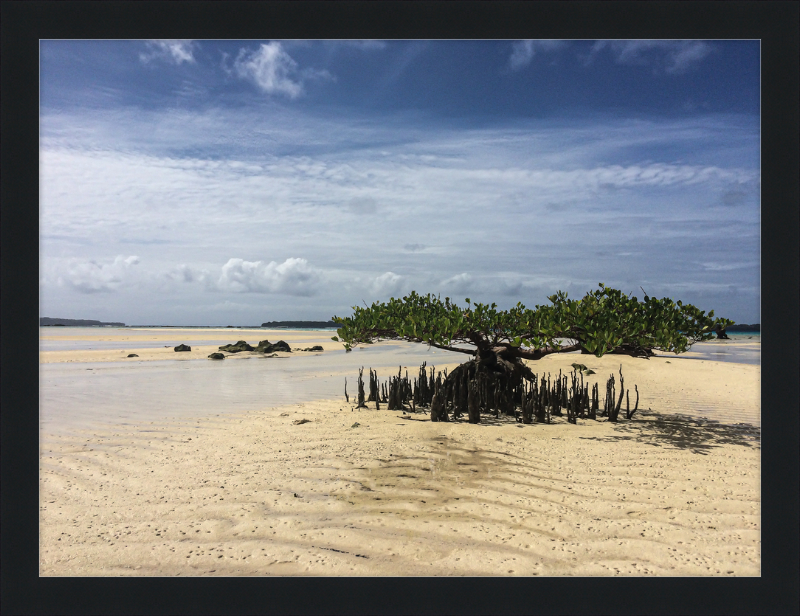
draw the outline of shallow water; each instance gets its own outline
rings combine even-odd
[[[351,401],[357,397],[357,377],[359,367],[376,369],[381,380],[396,374],[399,366],[413,378],[424,360],[430,366],[459,364],[469,356],[429,348],[425,345],[401,342],[385,342],[378,345],[361,346],[347,354],[342,348],[318,354],[294,354],[287,358],[270,358],[259,356],[239,356],[216,362],[210,360],[40,364],[40,429],[46,432],[61,432],[87,428],[95,424],[121,423],[140,424],[163,419],[213,415],[225,412],[235,413],[321,399],[340,399],[344,405],[344,385],[346,380]],[[760,364],[760,344],[750,340],[698,342],[687,354],[666,356],[673,360],[703,360]],[[106,340],[107,348],[124,348],[128,341]],[[63,342],[94,344],[98,342],[72,340]],[[145,346],[144,342],[131,341],[140,346]],[[162,341],[152,346],[164,346]]]
[[[661,353],[657,353],[657,356],[666,357],[670,359],[715,361],[747,364],[754,365],[761,365],[761,349],[760,338],[746,339],[737,336],[736,339],[726,340],[717,340],[694,344],[688,352],[677,355]]]
[[[173,360],[140,362],[66,363],[41,364],[39,373],[40,431],[59,432],[86,428],[97,423],[119,423],[138,424],[167,418],[203,416],[226,412],[234,413],[320,399],[339,399],[345,404],[344,392],[345,380],[351,401],[357,396],[358,369],[364,366],[365,376],[370,367],[376,370],[382,380],[396,374],[401,363],[410,376],[416,375],[423,360],[430,366],[458,363],[467,358],[453,353],[428,349],[425,345],[384,343],[379,346],[361,347],[347,354],[344,350],[327,351],[318,355],[300,355],[283,358],[252,356],[230,358],[223,361],[195,360],[177,362]]]

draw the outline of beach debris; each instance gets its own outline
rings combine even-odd
[[[357,422],[356,422],[350,427],[352,428],[356,428],[360,426],[361,424]]]
[[[216,360],[221,360],[225,358],[224,354],[223,353],[215,352],[216,353],[211,353],[208,357],[209,359]]]
[[[191,347],[190,346],[183,344],[177,345],[179,346],[174,347],[174,351],[177,352],[186,352],[191,351]]]
[[[295,420],[291,423],[294,425],[299,425],[312,422],[310,420],[303,418],[304,419]]]
[[[349,404],[349,397],[347,391],[347,380],[345,376],[345,387],[344,392],[346,400]]]
[[[289,416],[291,414],[287,412],[283,412],[285,413],[281,413],[280,416],[285,417],[285,416]]]
[[[252,351],[255,349],[245,341],[241,340],[234,344],[230,344],[219,347],[219,351],[224,351],[232,353],[236,353],[244,351]]]
[[[128,358],[135,357],[140,357],[136,354],[134,354],[132,353],[127,355]]]

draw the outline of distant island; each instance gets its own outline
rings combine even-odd
[[[731,332],[739,331],[752,332],[760,332],[760,324],[737,324],[726,327],[726,331]]]
[[[335,322],[331,321],[274,321],[270,322],[262,323],[261,327],[270,328],[334,328],[339,326]]]
[[[41,317],[40,320],[40,326],[110,326],[125,327],[125,324],[120,322],[103,322],[96,320],[70,319],[59,318]]]

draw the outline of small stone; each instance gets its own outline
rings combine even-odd
[[[285,416],[289,416],[290,414],[287,412],[283,413],[281,413],[280,416],[285,417]]]
[[[128,354],[127,356],[128,358],[135,357],[140,357],[136,354],[135,354],[131,353],[133,354]]]
[[[310,421],[312,420],[304,419],[306,418],[302,419],[292,421],[293,425],[299,425],[312,422]]]
[[[174,351],[177,352],[187,352],[191,351],[191,347],[187,345],[181,344],[175,347],[174,346]]]
[[[360,426],[361,425],[357,422],[356,422],[350,427],[352,428],[356,428]]]
[[[217,360],[221,360],[225,358],[224,354],[216,352],[211,354],[207,357],[210,359]]]

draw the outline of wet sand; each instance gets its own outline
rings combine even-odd
[[[760,369],[757,365],[679,358],[579,357],[573,354],[546,358],[531,365],[536,372],[567,370],[576,359],[597,372],[592,378],[602,383],[622,365],[626,386],[639,385],[641,413],[616,423],[578,419],[578,424],[525,425],[485,415],[483,424],[429,422],[427,414],[353,408],[355,374],[349,367],[351,403],[347,404],[338,385],[328,398],[275,403],[267,396],[235,411],[207,406],[188,416],[175,401],[171,418],[138,417],[121,424],[93,416],[91,422],[74,423],[71,430],[42,430],[40,442],[40,574],[46,576],[242,576],[246,575],[343,576],[586,576],[760,576]],[[369,358],[394,366],[400,346],[375,345],[365,352],[350,352],[346,360],[370,366]],[[311,376],[340,368],[328,332],[297,332],[331,347],[330,364],[312,369]],[[260,330],[252,336],[228,331],[221,343],[274,338]],[[267,365],[235,360],[227,368]],[[78,363],[88,361],[82,350],[71,352]],[[299,353],[281,362],[310,361]],[[447,353],[454,365],[466,358]],[[205,366],[205,359],[184,366]]]

